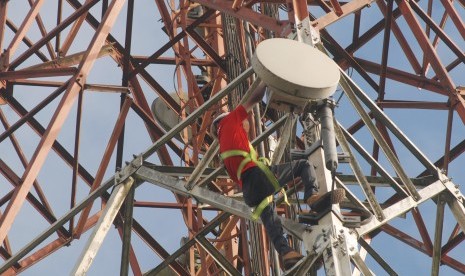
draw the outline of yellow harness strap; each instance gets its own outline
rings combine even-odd
[[[250,153],[242,150],[231,150],[221,153],[220,156],[223,160],[230,157],[235,156],[240,156],[244,157],[239,166],[237,172],[237,179],[240,179],[242,170],[248,162],[252,162],[256,164],[265,174],[274,187],[276,192],[280,190],[282,191],[284,197],[284,201],[288,206],[289,204],[286,193],[284,189],[285,188],[281,188],[278,181],[274,175],[268,167],[269,161],[267,158],[263,157],[258,158],[258,156],[252,145],[249,143]],[[260,204],[256,207],[254,209],[252,213],[252,219],[257,220],[260,215],[265,208],[273,201],[273,195],[270,195],[260,202]]]

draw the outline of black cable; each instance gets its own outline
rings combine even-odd
[[[176,75],[178,68],[181,65],[178,63],[176,63],[175,68],[173,74],[173,87],[175,91],[175,93],[179,95],[178,92],[178,90],[176,82]]]
[[[344,94],[341,90],[341,93],[339,97],[336,101],[335,104],[338,105]]]
[[[291,135],[289,138],[289,161],[290,159],[289,165],[291,170],[292,178],[294,185],[294,191],[297,203],[298,209],[298,210],[301,214],[302,211],[299,200],[297,190],[295,186],[295,177],[293,169],[291,149]],[[290,116],[292,116],[294,115],[292,112]],[[292,118],[291,118],[292,120],[294,119]]]
[[[332,184],[330,197],[331,207],[331,211],[333,208],[333,201],[334,203],[333,199],[334,195],[333,191],[335,190],[335,186],[336,180],[335,182],[336,176],[336,172],[337,171],[333,170],[331,172]]]

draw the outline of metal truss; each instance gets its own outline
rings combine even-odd
[[[318,225],[306,225],[294,221],[298,202],[291,184],[292,207],[277,206],[293,245],[307,256],[292,274],[312,273],[322,257],[326,275],[388,274],[394,275],[420,269],[403,258],[392,258],[392,252],[401,248],[410,254],[428,257],[430,274],[465,273],[463,246],[465,219],[464,200],[459,185],[465,177],[461,168],[465,146],[463,124],[465,117],[463,73],[465,69],[465,6],[464,0],[418,1],[393,0],[307,1],[230,1],[216,0],[178,1],[88,0],[84,1],[2,0],[0,4],[0,48],[4,49],[0,57],[0,202],[0,275],[35,275],[53,271],[59,274],[88,274],[179,275],[280,275],[279,262],[260,224],[250,221],[250,210],[241,200],[235,185],[228,180],[215,156],[217,144],[209,135],[208,128],[215,113],[237,105],[254,84],[255,76],[248,62],[254,49],[261,40],[273,37],[286,37],[317,45],[341,67],[341,91],[336,94],[335,120],[340,163],[335,180],[337,185],[347,190],[348,200],[323,217]],[[261,154],[268,154],[268,136],[275,136],[301,150],[311,150],[310,159],[316,165],[322,190],[332,188],[332,178],[324,167],[323,153],[317,138],[290,131],[290,119],[275,110],[258,107],[254,111],[255,144]],[[169,130],[154,118],[149,104],[158,97],[181,120]],[[355,224],[347,220],[347,210],[369,215]],[[112,262],[98,258],[105,244],[111,244]],[[177,221],[177,229],[162,233],[163,223]],[[172,91],[186,94],[186,100],[178,102]],[[318,122],[302,118],[303,129]],[[280,155],[288,158],[288,149],[281,147]],[[265,121],[266,128],[258,127],[260,119]]]

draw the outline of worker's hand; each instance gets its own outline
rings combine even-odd
[[[264,95],[266,90],[266,85],[263,81],[259,80],[260,82],[250,96],[243,104],[244,107],[247,112],[251,111],[253,107],[256,103],[260,102]]]

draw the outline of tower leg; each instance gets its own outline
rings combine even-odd
[[[124,182],[116,186],[112,193],[107,205],[99,219],[95,228],[75,266],[70,275],[86,275],[86,273],[93,261],[116,216],[120,208],[131,188],[135,180],[131,177]]]

